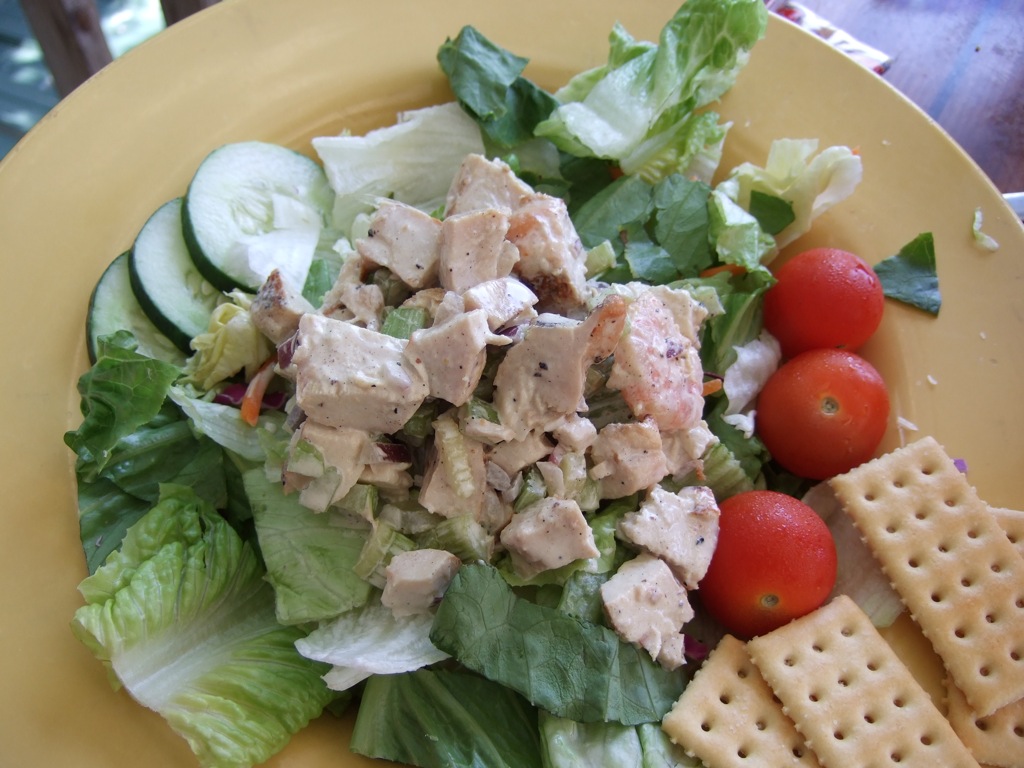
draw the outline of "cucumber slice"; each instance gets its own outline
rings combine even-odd
[[[223,146],[211,152],[200,165],[186,192],[183,216],[184,235],[193,259],[205,278],[224,292],[239,288],[254,294],[273,269],[278,268],[294,285],[303,286],[322,229],[332,210],[334,196],[322,167],[310,158],[282,146],[261,142],[241,142]]]
[[[131,286],[143,310],[154,324],[184,352],[189,353],[191,339],[207,330],[212,312],[224,298],[217,289],[203,278],[190,257],[182,232],[182,198],[175,198],[159,208],[142,227],[132,247],[129,262]]]
[[[91,363],[96,363],[99,337],[123,330],[131,332],[137,340],[139,353],[177,365],[184,365],[186,358],[185,354],[165,335],[156,327],[142,309],[131,288],[129,272],[129,252],[124,252],[114,259],[101,276],[91,295],[88,308],[86,330],[88,355]]]

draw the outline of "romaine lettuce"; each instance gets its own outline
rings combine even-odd
[[[581,620],[516,596],[494,567],[465,564],[455,576],[438,608],[430,636],[435,646],[453,656],[466,667],[521,693],[536,705],[556,715],[581,722],[615,721],[628,725],[660,721],[682,691],[686,681],[685,675],[668,671],[657,665],[645,652],[619,639],[611,629]]]
[[[301,629],[280,626],[275,618],[273,593],[254,550],[207,504],[186,487],[164,486],[159,502],[128,530],[121,551],[110,556],[104,566],[81,583],[86,604],[75,612],[72,631],[109,668],[115,686],[123,685],[135,700],[161,714],[173,729],[186,739],[203,766],[243,766],[264,762],[323,709],[333,696],[320,679],[326,668],[300,656],[293,644],[305,634]]]
[[[421,670],[403,675],[374,676],[365,685],[350,746],[358,754],[429,768],[542,768],[536,710],[518,694],[486,679],[463,671]]]
[[[272,483],[262,468],[255,468],[243,474],[245,491],[251,506],[260,549],[268,571],[267,578],[274,587],[278,620],[286,624],[327,620],[365,604],[373,592],[371,586],[352,572],[352,567],[358,559],[367,535],[364,529],[355,526],[340,512],[333,510],[318,514],[301,505],[296,494],[286,496],[278,483]]]
[[[627,173],[640,173],[653,165],[666,166],[663,171],[686,173],[694,157],[719,144],[725,128],[707,123],[691,124],[693,111],[714,101],[729,89],[749,57],[749,50],[765,33],[768,13],[762,0],[688,0],[662,29],[658,45],[636,41],[618,24],[611,34],[608,64],[579,74],[554,95],[563,103],[537,127],[536,134],[548,138],[565,151],[581,157],[592,156],[618,160]],[[679,158],[673,164],[666,163],[666,158],[674,154]]]

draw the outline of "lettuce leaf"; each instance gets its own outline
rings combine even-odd
[[[686,125],[695,110],[716,100],[730,88],[749,57],[749,49],[764,35],[768,13],[762,0],[688,0],[662,29],[658,45],[636,41],[618,24],[611,34],[608,63],[578,75],[554,95],[563,103],[548,118],[537,126],[536,134],[552,140],[561,150],[575,155],[617,159],[633,173],[674,151],[682,158],[669,169],[679,173],[689,163],[694,144],[702,149],[716,140],[692,140],[694,128]]]
[[[155,418],[161,409],[170,386],[181,375],[181,369],[171,364],[144,356],[137,352],[137,342],[126,330],[98,339],[97,361],[78,381],[83,421],[77,430],[65,433],[64,442],[78,455],[77,470],[87,480],[95,480],[111,458],[118,442]]]
[[[446,659],[449,655],[434,646],[428,637],[433,618],[430,614],[418,614],[399,618],[395,617],[390,609],[376,601],[348,612],[321,626],[295,644],[298,650],[304,657],[334,665],[324,678],[328,686],[334,690],[345,691],[373,675],[390,675],[414,671]]]
[[[204,390],[210,390],[217,384],[243,370],[248,381],[274,351],[270,341],[256,327],[252,320],[250,312],[252,297],[240,291],[235,291],[230,294],[231,301],[219,304],[212,313],[207,331],[196,336],[191,342],[195,353],[186,366],[188,378]]]
[[[495,569],[485,565],[464,565],[456,575],[439,606],[430,635],[435,646],[453,656],[466,667],[523,694],[529,701],[556,715],[581,722],[614,721],[629,725],[659,721],[672,705],[685,686],[685,676],[659,667],[645,652],[620,640],[612,630],[568,616],[553,608],[547,608],[517,597]]]
[[[758,194],[776,198],[790,205],[793,220],[774,233],[777,246],[781,249],[809,230],[814,219],[850,195],[862,178],[861,158],[846,146],[832,146],[818,153],[818,139],[780,139],[772,142],[764,168],[748,162],[737,166],[716,189],[746,210],[754,212],[765,199],[758,200]]]
[[[541,760],[536,710],[515,692],[479,676],[463,672],[438,670],[422,670],[408,674],[371,677],[365,687],[350,744],[351,750],[357,754],[430,768],[464,767],[469,768],[541,768]]]
[[[274,587],[277,617],[281,623],[290,624],[330,619],[366,603],[372,592],[371,586],[352,571],[352,567],[359,558],[367,531],[351,527],[340,513],[330,511],[316,514],[299,503],[297,494],[285,496],[279,484],[269,481],[263,469],[258,467],[243,474],[244,487],[251,506],[260,549],[268,571],[267,578]]]
[[[448,39],[439,49],[437,59],[463,109],[475,119],[488,139],[499,148],[511,149],[532,139],[535,126],[555,109],[558,103],[553,96],[520,75],[529,61],[495,45],[472,26],[465,26],[454,40]]]
[[[398,114],[397,124],[371,131],[363,136],[344,135],[314,138],[312,144],[324,166],[330,184],[336,194],[334,223],[345,235],[349,235],[356,216],[373,208],[377,198],[389,197],[430,212],[443,205],[451,181],[466,154],[485,152],[480,128],[455,102]]]
[[[202,766],[240,766],[264,762],[323,709],[332,696],[320,678],[325,668],[300,656],[293,644],[305,634],[301,629],[280,626],[275,619],[273,594],[254,550],[206,503],[185,487],[165,485],[158,503],[128,530],[121,551],[111,555],[102,567],[80,586],[87,603],[76,611],[72,625],[75,635],[108,667],[116,686],[123,686],[137,701],[162,715],[190,745]]]
[[[901,248],[899,252],[875,265],[874,269],[882,284],[884,295],[915,307],[934,315],[939,314],[942,299],[938,281],[933,234],[925,231]]]

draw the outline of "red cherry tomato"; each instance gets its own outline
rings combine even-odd
[[[757,433],[774,459],[784,468],[805,478],[824,479],[845,472],[871,458],[876,450],[886,430],[890,408],[888,393],[882,376],[866,360],[851,352],[835,349],[818,349],[805,352],[785,363],[769,378],[758,397],[755,421]]]
[[[768,331],[779,340],[784,356],[791,357],[809,349],[822,348],[843,348],[854,352],[875,332],[881,320],[884,304],[884,297],[880,280],[872,268],[859,257],[846,251],[830,248],[816,248],[799,254],[783,264],[776,272],[777,283],[765,293],[764,322]]]
[[[812,509],[798,499],[773,491],[748,491],[728,498],[720,504],[721,516],[718,542],[706,575],[699,584],[698,593],[701,603],[714,618],[733,634],[745,639],[770,631],[819,607],[829,595],[835,583],[837,564],[836,548],[828,527]]]

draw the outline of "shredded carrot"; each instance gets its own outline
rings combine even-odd
[[[736,276],[740,276],[746,273],[745,268],[739,265],[733,264],[724,264],[706,269],[699,273],[699,277],[710,277],[726,270]]]
[[[244,421],[253,427],[257,424],[265,393],[274,375],[274,368],[277,358],[275,353],[261,367],[248,383],[240,408],[241,416]]]
[[[715,378],[717,379],[711,379],[703,383],[702,396],[706,397],[721,390],[723,386],[723,380]]]

